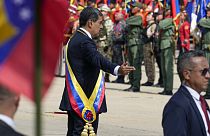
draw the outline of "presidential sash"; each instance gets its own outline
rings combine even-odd
[[[92,123],[96,119],[96,115],[99,111],[104,98],[105,92],[105,88],[103,72],[102,73],[101,69],[96,83],[93,91],[89,99],[87,97],[77,80],[73,72],[68,60],[67,54],[68,44],[66,47],[66,85],[70,102],[73,109],[84,121],[88,123]]]

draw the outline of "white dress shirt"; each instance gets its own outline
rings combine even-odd
[[[185,85],[184,85],[192,96],[196,104],[197,108],[198,108],[203,120],[206,130],[206,132],[207,136],[210,136],[210,134],[208,132],[208,126],[206,120],[205,115],[202,109],[200,99],[200,94],[193,89]],[[208,117],[210,117],[209,111],[207,109]]]
[[[92,37],[90,33],[86,30],[85,29],[80,27],[79,29],[80,29],[85,32],[88,36],[88,37],[92,39]],[[120,67],[119,65],[114,68],[114,73],[117,77],[118,74],[119,76],[118,71]]]
[[[5,115],[1,114],[0,115],[0,120],[1,120],[11,127],[11,128],[15,129],[16,128],[15,125],[14,121],[9,117]]]

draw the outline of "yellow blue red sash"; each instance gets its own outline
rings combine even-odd
[[[93,91],[89,99],[87,97],[77,80],[74,74],[70,65],[67,57],[67,53],[68,45],[66,47],[66,85],[70,102],[72,107],[77,114],[87,122],[92,123],[96,118],[96,113],[98,113],[100,109],[102,102],[104,98],[105,92],[105,88],[103,72],[101,70],[100,72],[96,83]]]

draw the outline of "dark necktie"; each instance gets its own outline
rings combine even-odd
[[[200,96],[200,100],[202,109],[205,116],[208,127],[208,131],[210,135],[210,123],[207,111],[207,107],[206,102],[203,96]]]

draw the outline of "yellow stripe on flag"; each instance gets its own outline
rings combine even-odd
[[[5,42],[8,40],[16,34],[16,30],[8,20],[5,12],[3,4],[3,0],[0,0],[0,46]]]

